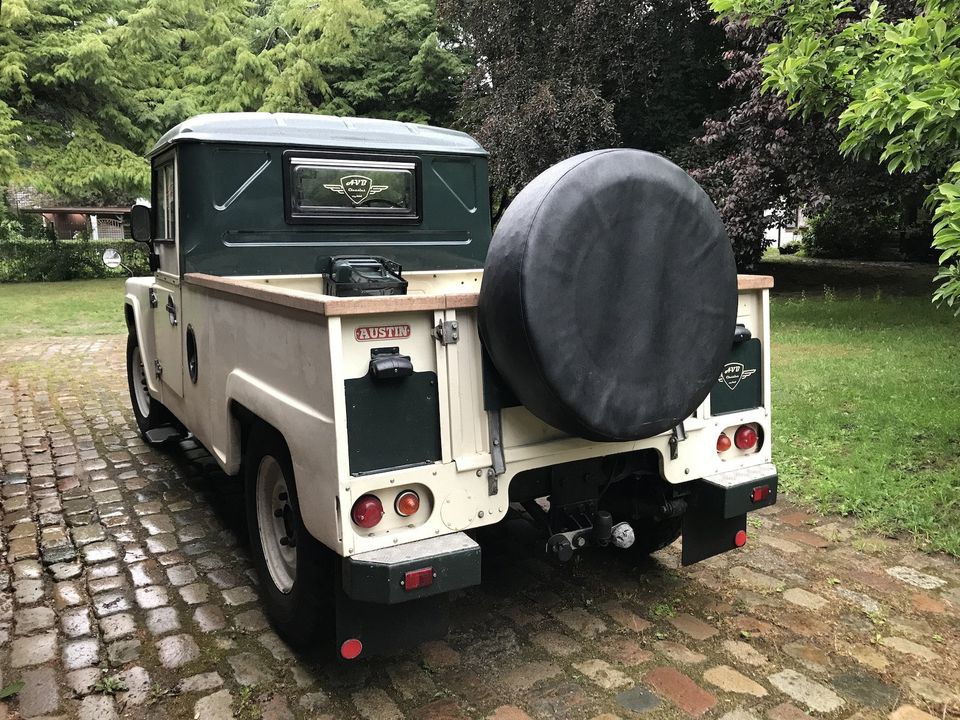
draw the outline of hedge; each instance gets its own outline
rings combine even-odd
[[[103,251],[108,248],[114,248],[120,252],[124,263],[137,275],[150,275],[146,246],[131,240],[101,240],[95,241],[84,239],[54,241],[26,239],[0,240],[0,283],[21,282],[55,281],[117,277],[123,277],[128,274],[123,268],[109,269],[102,262]]]

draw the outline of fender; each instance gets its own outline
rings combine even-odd
[[[336,436],[333,417],[326,414],[243,370],[235,369],[227,375],[224,411],[229,419],[226,425],[229,429],[222,448],[215,446],[211,448],[226,473],[235,474],[239,472],[242,458],[239,425],[232,413],[232,403],[238,403],[265,422],[271,425],[283,436],[291,455],[298,495],[302,508],[311,508],[301,512],[309,533],[326,544],[337,543],[335,532],[336,522],[326,522],[334,514],[333,497],[320,497],[319,488],[329,488],[336,482],[337,468],[335,461],[319,464],[314,456],[316,448],[327,443],[329,447],[335,446]],[[321,480],[317,475],[323,472],[331,473],[332,478]],[[329,506],[330,515],[323,511],[325,502]]]
[[[125,282],[125,305],[130,306],[134,320],[134,328],[144,365],[150,368],[156,358],[155,339],[153,335],[153,325],[145,317],[149,302],[147,298],[153,278],[131,278]],[[145,375],[149,392],[154,398],[159,399],[160,393],[159,383],[154,373],[146,371]]]

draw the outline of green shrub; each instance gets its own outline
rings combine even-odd
[[[817,258],[865,259],[877,259],[886,247],[897,246],[898,219],[895,213],[887,208],[871,208],[838,203],[829,206],[822,212],[810,219],[809,226],[802,239],[804,249],[807,256]]]
[[[137,275],[145,275],[150,273],[146,246],[131,240],[107,240],[93,241],[86,239],[50,241],[19,238],[0,240],[0,282],[29,282],[120,277],[127,274],[123,267],[112,270],[104,265],[101,258],[104,250],[111,247],[117,249],[121,253],[124,263]]]

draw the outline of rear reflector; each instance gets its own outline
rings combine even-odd
[[[765,501],[770,497],[770,490],[769,485],[764,485],[753,488],[751,494],[751,499],[753,503]]]
[[[405,572],[403,584],[406,591],[427,587],[432,585],[434,575],[431,567]]]
[[[734,540],[735,547],[742,547],[746,544],[747,538],[747,533],[743,530],[741,530],[736,533]]]
[[[363,647],[362,642],[358,639],[348,639],[342,643],[340,651],[343,658],[349,660],[355,659],[361,654]]]

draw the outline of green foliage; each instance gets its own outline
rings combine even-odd
[[[440,40],[432,0],[70,0],[4,0],[0,17],[0,183],[30,186],[55,197],[73,203],[123,204],[147,193],[149,178],[144,156],[163,131],[194,114],[219,111],[276,111],[358,115],[442,123],[449,117],[466,70],[463,60]]]
[[[809,227],[803,234],[802,243],[806,256],[817,258],[877,259],[884,248],[896,244],[897,216],[890,208],[876,207],[868,203],[844,202],[833,203],[809,221]]]
[[[21,691],[25,684],[21,679],[17,681],[9,684],[0,689],[0,700],[10,698],[16,696]]]
[[[940,287],[933,298],[960,311],[960,271],[956,265],[960,249],[960,205],[958,201],[960,166],[960,0],[927,0],[915,16],[897,20],[888,18],[886,8],[875,0],[860,17],[849,0],[806,0],[800,3],[783,0],[710,0],[715,11],[727,15],[748,15],[757,24],[775,17],[785,25],[782,40],[769,45],[763,62],[764,88],[784,94],[792,112],[808,117],[813,114],[838,115],[840,132],[845,133],[839,149],[847,155],[874,157],[891,172],[929,171],[940,178],[928,199],[935,219],[935,247],[941,251]]]
[[[111,246],[121,253],[124,263],[137,275],[150,274],[146,246],[130,240],[109,240],[93,241],[86,239],[55,241],[15,239],[0,241],[0,283],[19,282],[39,282],[116,277],[127,276],[122,268],[111,270],[102,263],[102,252]]]

